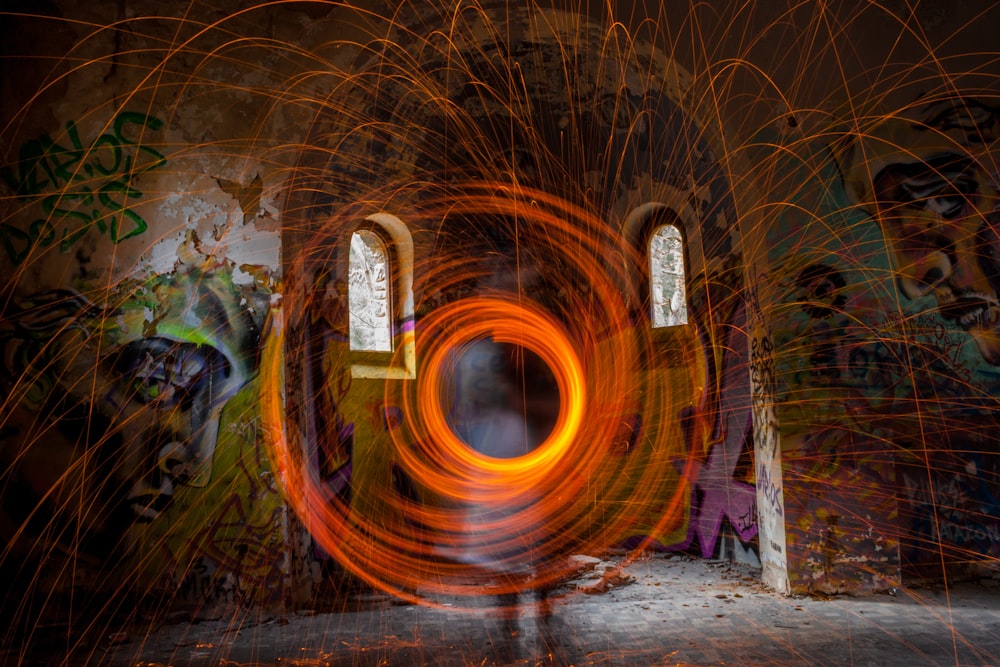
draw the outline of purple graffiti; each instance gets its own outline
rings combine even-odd
[[[747,372],[749,357],[746,335],[746,317],[745,306],[741,304],[736,309],[730,322],[722,373],[718,410],[713,435],[713,443],[707,462],[698,465],[695,471],[695,495],[701,499],[699,504],[692,503],[692,530],[700,545],[702,556],[708,559],[714,554],[723,519],[727,518],[741,541],[746,543],[757,535],[755,488],[750,484],[734,479],[734,473],[750,431],[751,419],[750,387]]]

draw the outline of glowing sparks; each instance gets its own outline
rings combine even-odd
[[[274,307],[262,367],[263,415],[288,497],[318,543],[359,577],[394,594],[427,602],[427,595],[443,591],[481,595],[483,573],[446,557],[485,537],[498,559],[511,559],[505,570],[523,572],[521,579],[498,582],[497,591],[526,585],[523,577],[533,572],[533,585],[544,586],[565,574],[569,552],[601,550],[634,534],[632,516],[651,516],[654,530],[682,524],[682,495],[686,490],[674,467],[687,468],[682,450],[665,446],[668,429],[653,432],[656,442],[635,445],[636,456],[622,457],[622,427],[636,411],[672,412],[670,392],[650,391],[622,369],[636,368],[652,340],[633,321],[620,286],[632,278],[617,271],[642,260],[639,251],[622,246],[605,224],[584,210],[544,192],[470,182],[455,187],[463,196],[424,201],[414,226],[446,215],[469,219],[517,219],[516,259],[497,265],[482,255],[433,259],[414,268],[428,283],[445,292],[472,281],[483,286],[482,294],[455,299],[424,311],[416,329],[417,368],[415,381],[390,378],[375,381],[381,406],[399,406],[400,421],[388,427],[377,456],[383,463],[369,463],[355,450],[355,469],[393,464],[394,474],[409,480],[417,498],[383,487],[379,500],[346,503],[317,477],[305,454],[300,415],[283,411],[281,353],[293,346],[288,336],[301,335],[316,303],[307,292],[287,288],[280,309]],[[552,375],[558,408],[544,441],[519,456],[498,458],[475,450],[457,434],[450,416],[456,354],[483,339],[534,354]],[[463,509],[472,497],[499,511],[472,536],[463,524]],[[342,345],[326,369],[351,364],[351,353]],[[330,252],[319,232],[304,257]],[[536,300],[548,292],[566,295],[562,302]],[[688,376],[688,392],[698,379]]]

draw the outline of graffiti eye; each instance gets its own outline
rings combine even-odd
[[[185,401],[202,384],[207,366],[203,357],[188,350],[178,350],[177,353],[166,355],[157,359],[150,358],[134,371],[132,383],[135,397],[143,403],[157,402],[162,405],[173,406]]]
[[[143,403],[151,403],[155,401],[163,405],[175,405],[181,402],[191,393],[190,389],[197,381],[198,371],[193,371],[189,368],[182,370],[178,369],[175,361],[168,359],[136,374],[132,383],[133,395]]]
[[[123,383],[128,389],[130,397],[144,404],[156,404],[158,408],[189,404],[202,389],[210,385],[213,373],[225,367],[218,352],[211,348],[191,343],[180,343],[160,338],[149,338],[127,345],[119,354],[115,367]]]
[[[947,220],[953,219],[957,217],[961,214],[965,201],[965,197],[957,193],[952,195],[932,197],[926,200],[925,205],[927,210]]]
[[[877,197],[884,203],[896,203],[913,208],[925,210],[945,220],[958,218],[969,205],[969,198],[979,193],[979,180],[975,169],[967,157],[950,153],[922,162],[907,164],[894,164],[883,170],[875,179],[874,183]]]

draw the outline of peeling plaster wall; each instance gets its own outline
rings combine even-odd
[[[0,567],[25,595],[78,590],[153,598],[159,607],[188,608],[205,618],[244,605],[274,607],[290,597],[307,595],[313,580],[309,540],[286,508],[262,438],[257,397],[260,348],[271,299],[281,291],[280,233],[285,179],[302,139],[314,78],[328,77],[345,46],[328,44],[346,30],[333,6],[256,7],[251,3],[226,3],[225,10],[195,3],[168,8],[155,2],[82,3],[57,1],[4,4],[4,64],[0,73],[3,148],[0,208],[0,270],[4,276],[2,338],[4,348],[2,450],[5,548]]]

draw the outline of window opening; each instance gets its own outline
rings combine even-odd
[[[652,232],[648,246],[649,256],[652,322],[654,328],[671,327],[688,324],[688,319],[685,280],[684,244],[682,234],[676,226],[669,224],[657,226]]]
[[[357,230],[352,234],[349,255],[349,315],[350,349],[359,351],[392,352],[392,338],[390,260],[386,244],[377,233],[367,230]]]

